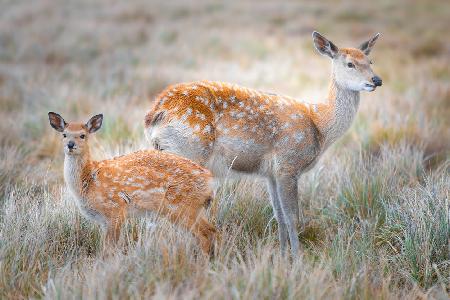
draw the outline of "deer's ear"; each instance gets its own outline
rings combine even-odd
[[[63,132],[67,124],[62,117],[58,114],[53,112],[49,112],[48,115],[50,124],[52,127],[53,128],[59,132]]]
[[[363,43],[359,46],[359,48],[364,54],[369,55],[378,38],[380,35],[380,33],[377,33],[376,35],[367,41]]]
[[[85,124],[85,125],[89,133],[93,133],[100,129],[102,124],[103,116],[103,114],[99,114],[94,116]]]
[[[338,47],[319,33],[315,31],[312,34],[313,39],[315,48],[317,49],[320,54],[328,56],[331,58],[335,58],[337,55],[339,50]]]

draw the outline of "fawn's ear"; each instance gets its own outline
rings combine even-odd
[[[67,124],[62,117],[58,114],[53,112],[49,112],[48,115],[50,123],[50,124],[53,128],[59,132],[63,132],[65,127],[67,126]]]
[[[338,47],[319,33],[315,31],[312,34],[313,39],[315,48],[317,49],[320,54],[328,56],[333,59],[334,58],[335,58],[339,51]]]
[[[93,133],[100,129],[102,124],[103,116],[103,114],[99,114],[94,116],[85,124],[85,125],[89,133]]]
[[[380,33],[377,33],[376,35],[367,41],[363,43],[359,46],[359,48],[365,55],[369,55],[378,38],[380,35]]]

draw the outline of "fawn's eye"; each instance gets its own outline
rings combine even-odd
[[[373,64],[373,61],[371,59],[369,63],[372,64]]]
[[[81,137],[79,138],[84,139],[85,137],[85,135],[83,134],[79,136]]]
[[[349,62],[348,64],[347,62],[347,66],[350,68],[355,68],[355,65],[353,63]]]
[[[63,137],[66,138],[68,136],[65,134],[63,134]]]

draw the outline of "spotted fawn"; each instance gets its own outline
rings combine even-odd
[[[172,222],[182,225],[198,238],[201,248],[205,253],[209,253],[215,233],[215,228],[207,220],[204,213],[204,208],[212,198],[212,177],[209,171],[189,160],[172,154],[153,150],[140,151],[102,161],[93,161],[90,156],[89,143],[89,136],[101,128],[103,118],[101,114],[93,117],[86,123],[66,123],[59,114],[49,112],[50,125],[57,131],[62,133],[62,138],[65,156],[64,165],[64,176],[65,182],[83,216],[99,224],[106,232],[106,242],[112,242],[117,241],[120,233],[120,227],[128,215],[137,213],[156,212],[166,217]]]

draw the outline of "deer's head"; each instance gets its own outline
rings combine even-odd
[[[334,44],[319,33],[314,31],[312,35],[314,42],[316,48],[320,54],[330,57],[333,63],[333,75],[334,79],[339,86],[343,88],[355,91],[374,91],[377,87],[382,85],[382,79],[374,73],[371,67],[372,62],[368,56],[379,36],[379,33],[359,46],[359,48],[339,48]]]
[[[103,115],[101,114],[93,116],[87,123],[79,123],[75,122],[67,123],[59,114],[52,112],[48,113],[50,124],[56,131],[62,133],[62,137],[63,141],[64,151],[66,155],[79,155],[83,154],[88,151],[88,145],[89,135],[97,131],[102,126]]]

